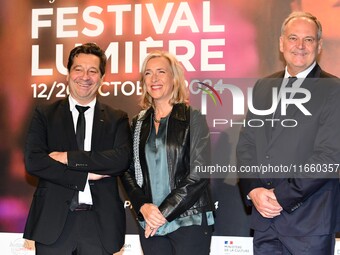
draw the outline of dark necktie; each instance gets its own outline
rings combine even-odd
[[[280,100],[278,103],[275,113],[273,117],[273,119],[280,119],[281,117],[281,99]],[[291,77],[291,75],[288,79],[288,82],[284,88],[291,88],[293,84],[297,79],[297,77]],[[286,92],[285,94],[286,94],[285,96],[287,99],[290,98],[290,92]],[[276,121],[273,126],[275,128],[278,124],[279,121]],[[281,92],[281,97],[282,99],[282,94]],[[282,91],[282,89],[280,90]]]
[[[87,106],[86,107],[82,106],[76,105],[76,109],[78,110],[79,114],[77,122],[76,131],[76,137],[79,151],[80,150],[84,150],[85,128],[86,124],[85,123],[85,117],[84,115],[85,111],[89,109],[91,107]]]
[[[293,76],[295,77],[290,77],[288,78],[288,82],[286,86],[284,87],[287,88],[291,88],[293,84],[297,79],[297,77]],[[290,99],[291,92],[287,92],[286,95],[287,100],[289,97]]]
[[[78,110],[79,114],[77,122],[76,131],[76,138],[79,150],[84,150],[85,128],[86,126],[85,120],[85,116],[84,115],[85,111],[89,109],[91,107],[85,106],[87,107],[76,105],[76,109]],[[70,206],[70,210],[73,211],[79,204],[78,196],[79,192],[77,191],[76,191],[72,199]]]

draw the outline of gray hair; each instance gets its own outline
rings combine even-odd
[[[288,22],[296,18],[305,18],[305,19],[313,21],[317,27],[317,40],[320,40],[322,36],[322,26],[320,22],[315,16],[310,13],[306,12],[292,12],[284,21],[281,28],[281,35],[283,35],[285,31],[286,25],[287,27]]]

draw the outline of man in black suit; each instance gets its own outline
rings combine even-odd
[[[322,255],[334,255],[335,234],[337,230],[336,223],[339,217],[338,209],[340,202],[339,179],[340,147],[340,92],[339,79],[323,71],[316,62],[317,56],[321,53],[322,41],[321,37],[322,31],[321,24],[313,15],[303,12],[298,12],[291,15],[283,22],[280,39],[280,49],[286,62],[286,69],[258,81],[255,85],[253,91],[253,105],[256,110],[267,110],[279,100],[275,113],[271,112],[261,115],[248,111],[247,122],[253,119],[262,120],[265,124],[260,127],[245,126],[241,129],[237,150],[237,154],[239,170],[249,172],[241,175],[240,184],[246,203],[252,205],[251,226],[254,230],[254,254],[269,255],[275,254]],[[279,169],[277,173],[262,174],[263,166]],[[274,101],[272,96],[276,88],[279,92],[279,99]],[[249,171],[254,166],[258,167],[259,173]],[[294,77],[289,84],[288,77]],[[286,107],[285,102],[293,103]],[[284,88],[288,84],[293,88]]]
[[[120,250],[124,243],[125,231],[125,214],[123,204],[118,193],[117,176],[128,168],[131,158],[131,138],[127,114],[122,111],[113,109],[106,105],[99,102],[96,95],[105,73],[106,59],[105,52],[92,42],[74,48],[70,53],[67,66],[68,70],[67,79],[70,93],[69,97],[47,106],[41,106],[36,108],[29,130],[25,150],[25,163],[28,173],[40,178],[35,192],[24,232],[24,238],[35,240],[36,246],[36,255],[69,255],[73,254],[88,255],[112,254]],[[85,118],[80,120],[80,114]]]

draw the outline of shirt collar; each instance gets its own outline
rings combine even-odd
[[[315,66],[316,65],[316,61],[314,61],[314,63],[306,69],[305,70],[301,72],[296,75],[295,76],[295,77],[304,79],[304,78],[308,77],[307,76],[312,70]],[[288,72],[287,67],[286,65],[284,78],[288,78],[292,76]]]
[[[76,105],[87,106],[88,106],[93,109],[96,103],[96,96],[89,104],[85,105],[79,104],[71,95],[70,93],[68,100],[69,100],[70,110],[71,111],[73,111],[74,110]]]

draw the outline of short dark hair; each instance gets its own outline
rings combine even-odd
[[[105,74],[106,64],[107,59],[105,53],[97,44],[93,43],[85,43],[72,49],[69,56],[67,67],[69,73],[70,71],[74,61],[74,57],[77,56],[82,53],[83,54],[91,54],[99,57],[100,61],[100,65],[99,68],[101,73],[101,77]]]

